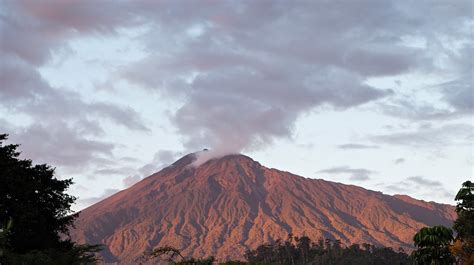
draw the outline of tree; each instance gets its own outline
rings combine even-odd
[[[54,177],[54,169],[45,164],[34,166],[31,160],[19,158],[20,154],[17,150],[18,145],[4,145],[3,143],[7,138],[7,134],[0,134],[0,227],[3,231],[0,236],[0,243],[1,251],[0,262],[7,259],[9,264],[29,264],[27,260],[34,260],[34,264],[74,264],[74,260],[81,262],[90,262],[94,260],[94,255],[90,253],[98,250],[98,246],[79,246],[70,240],[67,230],[72,226],[77,214],[73,214],[70,208],[76,198],[64,193],[72,183],[71,179],[60,180]],[[66,259],[61,262],[62,258]]]
[[[182,265],[212,265],[215,261],[215,257],[211,256],[204,259],[197,259],[192,257],[190,258],[185,258],[178,249],[168,246],[160,247],[154,249],[150,252],[144,254],[145,261],[146,260],[158,258],[163,259],[169,263],[167,264]]]
[[[300,238],[289,236],[286,241],[278,240],[258,246],[255,250],[248,250],[245,255],[249,264],[257,265],[255,264],[277,265],[282,264],[286,265],[290,264],[301,265],[309,264],[316,265],[327,265],[334,264],[341,265],[364,264],[381,264],[390,265],[413,264],[410,258],[405,252],[396,252],[390,248],[378,247],[367,244],[364,244],[364,250],[358,245],[352,245],[347,247],[343,246],[339,240],[321,239],[317,243],[313,243],[310,238],[305,236]]]
[[[465,181],[454,199],[457,201],[456,210],[458,217],[455,221],[453,227],[457,234],[455,241],[451,249],[452,253],[457,257],[459,263],[464,264],[474,264],[474,184],[470,181]]]
[[[451,264],[454,262],[454,258],[449,249],[449,247],[453,239],[453,231],[450,229],[443,226],[434,226],[432,227],[425,227],[415,234],[413,239],[415,244],[417,248],[412,254],[416,264],[429,264],[438,265]]]
[[[169,246],[165,246],[163,247],[159,247],[155,249],[154,249],[150,252],[144,254],[145,259],[163,258],[169,263],[176,263],[178,258],[182,259],[181,260],[185,259],[182,255],[180,251],[177,249]]]

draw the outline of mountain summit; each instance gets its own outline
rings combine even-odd
[[[197,166],[192,166],[197,155],[189,154],[167,167],[132,186],[82,211],[71,234],[76,240],[93,244],[103,244],[107,247],[103,252],[104,261],[130,263],[151,248],[168,245],[182,250],[184,254],[199,257],[214,255],[220,260],[242,259],[246,248],[254,248],[265,242],[286,238],[289,233],[299,236],[306,235],[315,240],[321,237],[339,239],[344,244],[368,242],[373,244],[408,249],[412,248],[412,237],[422,226],[441,225],[450,226],[455,217],[454,206],[416,200],[407,196],[391,196],[359,187],[315,179],[304,178],[290,173],[268,168],[244,155],[231,155],[209,160]]]

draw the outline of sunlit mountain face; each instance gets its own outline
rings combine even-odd
[[[172,246],[181,250],[186,255],[197,257],[216,256],[219,260],[242,259],[246,249],[252,249],[263,243],[279,239],[285,239],[290,232],[297,237],[305,235],[315,240],[322,238],[339,239],[343,244],[368,243],[410,251],[413,247],[412,239],[417,230],[428,225],[450,225],[455,217],[454,206],[416,200],[406,195],[391,196],[359,187],[322,180],[305,178],[288,172],[268,168],[245,155],[230,155],[218,158],[198,159],[199,154],[189,154],[162,170],[142,180],[131,187],[115,194],[81,212],[71,236],[81,242],[104,244],[103,259],[107,262],[133,263],[146,251],[159,246]]]

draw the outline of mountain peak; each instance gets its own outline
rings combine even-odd
[[[209,162],[216,163],[234,162],[232,163],[259,163],[250,157],[242,154],[228,154],[226,155],[215,157],[211,157],[206,161],[202,164]]]
[[[306,235],[315,240],[321,237],[339,239],[343,244],[364,243],[409,249],[413,247],[412,242],[413,234],[423,226],[450,225],[455,217],[454,207],[397,196],[390,196],[358,187],[321,180],[309,179],[263,166],[249,157],[241,154],[209,156],[213,151],[202,151],[184,156],[170,166],[137,183],[133,186],[82,211],[76,223],[76,229],[70,234],[81,243],[104,244],[106,248],[102,255],[105,262],[115,262],[134,263],[134,259],[146,251],[159,246],[169,245],[181,249],[185,255],[200,257],[215,255],[219,260],[242,259],[244,252],[266,242],[284,238],[290,233],[298,236]],[[201,164],[195,164],[200,159]]]
[[[258,163],[251,158],[245,155],[238,153],[234,153],[222,152],[205,149],[201,151],[190,153],[186,155],[179,159],[171,165],[178,166],[192,166],[196,168],[208,162],[213,161],[212,163],[230,162],[233,161],[237,163],[247,161],[247,162]]]

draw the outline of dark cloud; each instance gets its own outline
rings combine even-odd
[[[474,66],[472,60],[474,57],[474,43],[470,43],[462,48],[458,54],[452,55],[456,66],[457,66],[459,74],[456,79],[443,83],[438,86],[443,92],[443,99],[447,102],[459,112],[464,113],[472,114],[474,109]]]
[[[284,31],[271,27],[248,31],[250,39],[237,34],[240,29],[234,28],[229,32],[219,30],[220,25],[216,23],[215,27],[203,29],[206,33],[198,39],[182,37],[178,47],[162,44],[158,46],[173,47],[164,56],[161,50],[154,52],[146,59],[124,70],[123,78],[151,89],[157,89],[169,96],[175,96],[183,101],[183,106],[171,117],[180,133],[187,137],[186,147],[194,149],[209,145],[215,149],[226,149],[230,151],[238,151],[244,148],[250,149],[271,143],[274,138],[291,136],[294,123],[300,115],[319,106],[328,105],[338,109],[345,109],[366,103],[392,94],[392,90],[381,90],[364,84],[365,76],[341,65],[324,65],[316,59],[310,61],[300,57],[299,51],[293,50],[293,45],[289,46],[287,51],[283,51],[269,42],[273,35],[291,31]],[[281,17],[277,16],[264,24],[278,24]],[[268,31],[268,39],[261,39],[258,30]],[[310,20],[305,24],[301,23],[303,29],[309,30]],[[263,50],[259,42],[265,43],[268,47]],[[283,36],[274,36],[284,42]],[[234,32],[237,36],[228,36]]]
[[[433,52],[414,45],[408,40],[429,42],[433,36],[450,36],[456,33],[456,38],[469,35],[456,29],[453,22],[464,23],[471,19],[471,15],[460,7],[467,4],[463,2],[454,8],[442,3],[424,3],[419,4],[425,12],[414,12],[408,2],[372,1],[352,3],[328,2],[313,4],[305,3],[267,2],[263,3],[245,2],[238,3],[228,2],[207,6],[203,4],[192,13],[189,6],[184,8],[166,4],[168,14],[174,14],[173,19],[159,10],[150,18],[157,22],[145,39],[149,54],[147,58],[128,67],[121,72],[123,78],[148,89],[156,90],[168,97],[174,97],[184,104],[171,118],[181,134],[185,136],[186,146],[192,149],[210,146],[218,152],[257,148],[272,142],[275,138],[290,137],[296,120],[303,114],[325,105],[342,110],[394,95],[394,91],[368,86],[365,81],[370,77],[393,76],[414,71],[436,68]]]
[[[452,106],[456,108],[457,110],[461,111],[472,112],[474,108],[474,94],[473,79],[474,73],[471,73],[471,75],[449,82],[441,84],[443,88],[444,95],[444,99]]]
[[[467,27],[472,19],[468,0],[451,4],[420,1],[415,4],[407,1],[309,2],[264,2],[248,1],[196,2],[178,3],[174,1],[120,1],[112,5],[107,2],[69,1],[8,1],[2,3],[5,11],[1,12],[2,58],[7,55],[31,67],[23,72],[10,71],[18,76],[5,77],[8,87],[1,92],[16,101],[22,98],[35,98],[34,104],[23,104],[24,112],[51,115],[56,112],[72,113],[86,109],[92,115],[103,117],[134,130],[147,130],[146,126],[132,109],[105,102],[85,102],[76,95],[66,93],[56,88],[50,92],[42,91],[40,87],[49,87],[37,76],[36,67],[44,65],[57,50],[68,45],[68,41],[85,36],[115,35],[119,29],[128,29],[138,26],[148,27],[149,31],[140,38],[148,55],[145,59],[129,66],[119,73],[119,77],[180,101],[183,105],[170,117],[180,134],[184,136],[186,148],[194,149],[209,146],[216,150],[232,152],[260,147],[270,143],[276,138],[291,137],[295,121],[302,115],[324,105],[343,110],[397,94],[392,90],[368,86],[367,78],[390,76],[436,68],[437,52],[447,53],[446,47],[424,48],[409,42],[442,43],[437,38],[462,41],[471,38]],[[450,85],[445,85],[445,100],[455,108],[470,109],[471,103],[467,97],[471,92],[468,79],[462,78],[462,82],[455,81]],[[450,56],[451,62],[458,57]],[[96,127],[95,134],[101,133]]]
[[[441,182],[437,181],[434,181],[422,176],[411,176],[413,177],[408,177],[407,180],[408,181],[415,183],[419,185],[434,187],[441,187],[443,186]]]
[[[370,175],[374,174],[376,172],[367,169],[359,168],[351,168],[347,166],[343,166],[341,167],[335,167],[322,170],[318,171],[318,173],[322,173],[348,175],[351,180],[360,181],[370,180]]]
[[[399,158],[395,160],[394,161],[395,164],[400,164],[405,163],[406,159],[402,158]]]
[[[410,183],[403,181],[399,181],[401,182],[386,184],[380,184],[380,186],[383,186],[385,190],[389,191],[390,192],[394,192],[400,194],[408,194],[412,192],[413,191],[413,187]]]
[[[82,1],[61,1],[57,0],[49,1],[35,1],[21,0],[19,1],[1,1],[3,12],[0,12],[0,31],[2,35],[0,44],[2,52],[13,55],[24,61],[36,66],[46,63],[57,48],[66,45],[68,40],[89,34],[112,34],[116,32],[117,27],[130,25],[134,25],[138,17],[132,14],[128,4],[125,0],[114,6],[105,1],[100,2]]]
[[[84,37],[101,37],[139,26],[146,34],[136,37],[147,55],[144,59],[128,65],[116,73],[112,82],[123,79],[181,104],[169,117],[184,139],[185,147],[193,150],[208,146],[221,153],[264,147],[278,138],[291,137],[295,123],[304,114],[327,108],[341,111],[383,99],[384,113],[412,119],[443,119],[472,114],[472,3],[468,1],[447,2],[443,1],[329,1],[325,2],[247,1],[229,1],[211,2],[141,1],[95,2],[75,1],[2,1],[0,9],[0,107],[13,115],[26,115],[34,123],[18,130],[18,141],[29,148],[32,155],[63,165],[75,166],[104,160],[112,156],[114,145],[94,139],[107,133],[103,128],[103,120],[137,131],[147,131],[148,127],[133,108],[101,100],[87,100],[71,88],[52,87],[38,72],[61,49],[67,50],[70,41]],[[373,137],[374,142],[414,146],[426,146],[463,143],[468,131],[472,141],[472,125],[439,125],[438,127],[399,131]],[[422,89],[437,95],[446,106],[439,106],[400,94],[398,89],[383,89],[369,84],[368,79],[375,77],[396,77],[410,73],[421,74],[445,73],[449,78],[434,87]],[[142,175],[150,174],[172,161],[170,153],[156,154],[154,160],[140,169]],[[368,178],[371,172],[363,169],[333,168],[359,174],[359,179]],[[30,136],[39,142],[27,140]],[[78,153],[72,152],[78,146]]]
[[[37,163],[45,163],[56,166],[59,165],[72,168],[85,168],[93,163],[106,163],[112,156],[112,152],[115,144],[89,139],[83,135],[80,135],[76,129],[64,123],[59,122],[53,126],[44,126],[36,124],[23,128],[18,128],[10,134],[10,141],[16,143],[20,143],[20,150],[23,156],[33,160]]]
[[[90,138],[90,136],[103,136],[105,132],[102,127],[104,120],[137,131],[149,131],[138,113],[128,106],[123,106],[101,100],[88,101],[70,88],[53,87],[43,78],[38,69],[50,61],[53,55],[61,49],[67,50],[69,40],[92,34],[114,34],[117,26],[133,24],[134,18],[126,19],[130,10],[105,4],[79,1],[1,1],[0,7],[0,106],[9,120],[13,116],[21,115],[30,119],[31,123],[22,127],[17,124],[11,124],[3,129],[11,134],[11,139],[21,144],[25,154],[37,161],[47,162],[57,166],[76,168],[81,166],[85,168],[92,163],[103,163],[111,156],[114,145]]]
[[[378,149],[379,147],[374,145],[370,145],[356,144],[344,144],[342,145],[338,145],[337,147],[341,149]]]
[[[32,99],[38,96],[42,93],[48,93],[50,89],[48,84],[41,77],[38,71],[25,62],[17,59],[15,57],[2,54],[0,54],[2,61],[0,64],[0,81],[2,85],[0,87],[0,95],[2,98],[1,104],[5,104],[28,99]]]
[[[471,19],[460,23],[460,29],[465,28],[465,32],[456,32],[459,34],[448,36],[446,35],[442,38],[449,39],[460,48],[454,48],[451,43],[437,39],[432,39],[431,47],[443,63],[438,63],[437,67],[428,71],[444,75],[448,74],[444,80],[426,87],[417,87],[416,91],[425,91],[439,98],[440,104],[435,104],[423,100],[426,94],[422,97],[413,95],[416,93],[411,93],[407,95],[400,95],[382,104],[384,113],[399,117],[417,120],[440,120],[453,119],[473,115],[474,105],[474,90],[473,83],[474,69],[472,61],[474,46],[474,40],[472,37],[472,30],[465,24],[473,23],[472,14]]]

